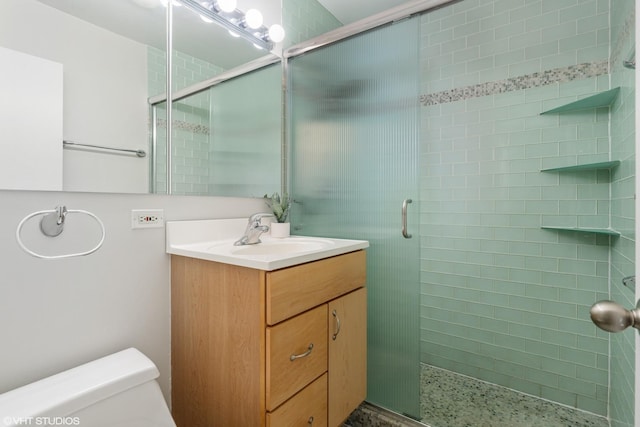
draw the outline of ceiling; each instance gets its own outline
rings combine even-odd
[[[164,50],[165,46],[164,28],[165,24],[165,9],[158,0],[36,0],[42,3],[144,44]],[[216,25],[205,24],[201,22],[194,24],[193,17],[185,8],[175,7],[174,12],[174,48],[222,67],[228,69],[264,55],[266,52],[257,50],[245,41],[229,37],[227,31]],[[343,24],[347,24],[391,8],[406,2],[406,0],[317,0]],[[262,11],[266,23],[281,22],[281,0],[238,0],[238,9],[245,10],[256,8]]]
[[[409,0],[317,0],[340,21],[344,24],[348,24],[402,4]]]

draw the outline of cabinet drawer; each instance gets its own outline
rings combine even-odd
[[[266,407],[268,411],[272,411],[300,390],[327,371],[327,343],[328,323],[327,304],[319,307],[288,320],[266,330],[267,355],[266,366]]]
[[[366,254],[363,250],[267,273],[266,278],[266,300],[267,324],[272,325],[365,285],[366,277]]]
[[[267,413],[267,427],[298,427],[302,426],[327,427],[327,392],[328,386],[327,375],[326,373],[316,380],[282,405],[272,413]]]

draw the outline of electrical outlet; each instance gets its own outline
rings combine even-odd
[[[164,213],[163,209],[135,209],[131,211],[131,223],[132,229],[147,228],[160,228],[164,227]]]

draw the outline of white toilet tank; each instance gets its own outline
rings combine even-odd
[[[7,427],[36,425],[40,426],[125,427],[175,427],[169,411],[156,379],[159,375],[157,368],[146,356],[136,349],[130,348],[10,391],[0,395],[0,426]]]

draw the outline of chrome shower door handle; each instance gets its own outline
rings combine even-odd
[[[407,212],[408,204],[412,203],[412,199],[405,199],[402,204],[402,234],[404,238],[408,239],[412,238],[412,235],[408,233],[407,226]]]

